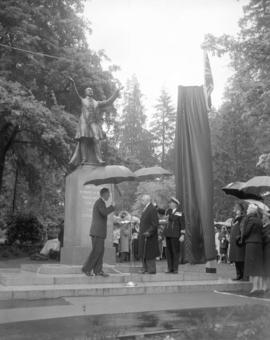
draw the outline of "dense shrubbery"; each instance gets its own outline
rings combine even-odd
[[[7,221],[7,234],[8,244],[12,244],[16,243],[21,244],[30,244],[28,245],[35,244],[41,242],[43,233],[43,226],[35,216],[31,214],[20,214],[14,215],[9,217]]]

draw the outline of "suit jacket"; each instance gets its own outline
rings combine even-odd
[[[262,243],[262,221],[255,215],[248,215],[245,221],[245,222],[243,230],[243,239],[245,243]]]
[[[244,222],[244,218],[243,216],[239,216],[235,218],[234,218],[232,223],[230,235],[230,247],[229,258],[230,262],[243,262],[245,258],[245,247],[240,247],[237,242],[241,237],[241,226],[242,226]]]
[[[181,234],[185,234],[185,222],[183,213],[178,209],[175,211],[173,213],[171,209],[167,211],[168,217],[168,223],[164,229],[164,231],[163,233],[165,237],[176,238],[180,238]]]
[[[90,230],[90,236],[94,236],[98,237],[103,238],[105,239],[107,235],[107,217],[110,213],[114,211],[114,207],[112,206],[108,207],[107,208],[105,203],[102,198],[99,198],[95,203],[93,209],[92,218],[92,222]]]
[[[150,203],[147,208],[143,212],[140,220],[139,241],[139,257],[143,258],[146,260],[150,260],[154,259],[159,256],[158,239],[158,217],[156,208]],[[150,236],[146,238],[143,234],[146,232],[149,232]]]

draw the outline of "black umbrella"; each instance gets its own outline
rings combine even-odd
[[[163,168],[158,166],[156,166],[152,167],[142,168],[134,172],[134,173],[136,176],[137,180],[142,181],[148,180],[152,180],[158,177],[168,176],[172,176],[172,173],[167,170]]]
[[[107,166],[98,166],[92,170],[91,171],[84,185],[88,185],[93,184],[97,186],[99,185],[106,184],[114,184],[116,189],[121,197],[123,195],[117,185],[118,184],[125,181],[132,181],[136,180],[136,176],[131,170],[124,166],[118,165],[109,165]],[[112,191],[113,201],[114,199],[114,191]]]
[[[259,195],[254,193],[248,192],[243,190],[243,186],[247,183],[238,181],[236,182],[231,183],[221,189],[226,193],[226,194],[234,196],[240,199],[249,199],[262,200],[262,197]]]
[[[242,185],[242,190],[247,193],[253,194],[262,197],[260,196],[265,196],[269,195],[270,187],[270,176],[256,176],[246,182]]]
[[[83,184],[86,185],[93,184],[99,186],[97,185],[108,184],[117,184],[126,181],[132,181],[136,180],[136,176],[131,170],[124,166],[118,165],[109,165],[107,166],[98,166],[92,170],[90,172],[86,182]]]

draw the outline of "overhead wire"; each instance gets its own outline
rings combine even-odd
[[[65,61],[73,62],[74,60],[64,57],[60,57],[44,53],[38,52],[36,52],[20,48],[12,46],[6,44],[0,43],[0,46],[6,48],[12,49],[27,53],[40,56],[44,56],[49,58],[67,60]]]

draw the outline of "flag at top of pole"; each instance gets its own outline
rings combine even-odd
[[[210,110],[212,105],[211,98],[211,94],[214,88],[214,85],[212,73],[209,59],[207,51],[205,49],[203,50],[204,56],[204,85],[205,93],[206,97],[207,109]]]

